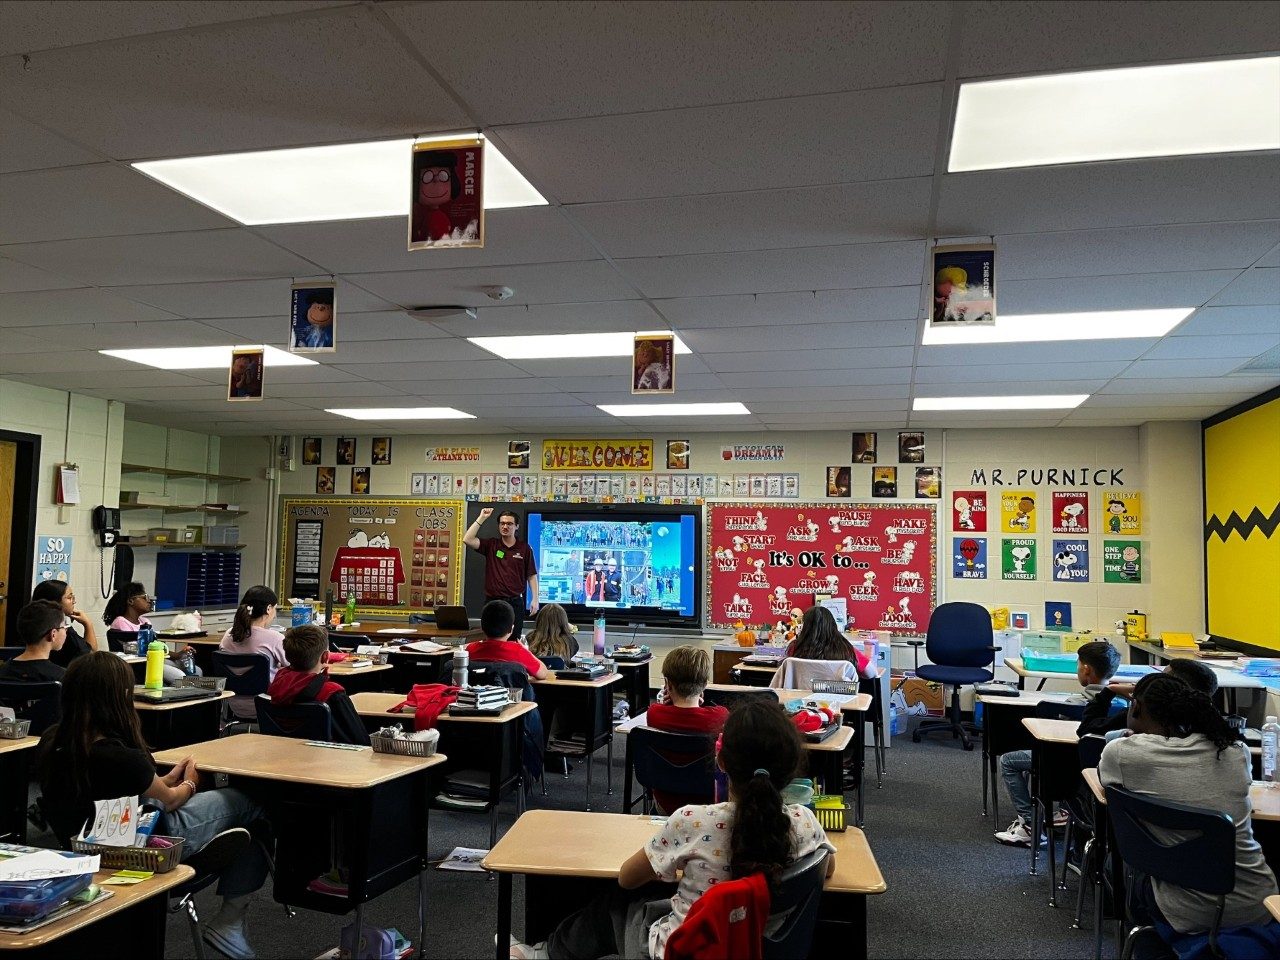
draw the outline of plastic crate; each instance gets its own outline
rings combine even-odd
[[[23,739],[28,735],[31,721],[27,719],[0,720],[0,738],[6,739],[17,740]]]
[[[1060,673],[1064,675],[1074,675],[1077,670],[1078,657],[1074,654],[1053,653],[1048,654],[1029,652],[1024,652],[1024,665],[1027,670],[1056,673]]]
[[[185,687],[192,687],[216,691],[222,693],[225,689],[227,677],[219,677],[187,676],[175,682],[174,686]]]
[[[412,740],[404,738],[381,736],[374,734],[369,737],[374,752],[417,757],[429,757],[435,754],[438,742],[438,736],[429,740]]]
[[[1022,635],[1022,650],[1025,657],[1033,654],[1058,654],[1063,652],[1062,639],[1064,634],[1060,633],[1024,631]]]
[[[148,871],[155,873],[166,873],[181,862],[186,840],[180,837],[162,837],[173,845],[169,847],[121,847],[104,845],[73,839],[72,848],[76,853],[95,854],[101,856],[101,865],[103,869]]]

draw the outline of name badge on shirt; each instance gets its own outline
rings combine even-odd
[[[505,558],[505,552],[499,549],[495,551],[495,556],[498,558]]]

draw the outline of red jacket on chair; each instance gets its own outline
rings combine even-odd
[[[666,943],[665,960],[758,960],[762,957],[763,937],[771,906],[771,897],[765,875],[757,873],[741,879],[718,883],[694,902],[684,921],[670,935]]]

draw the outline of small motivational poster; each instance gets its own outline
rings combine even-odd
[[[1089,582],[1089,544],[1087,540],[1072,540],[1054,539],[1053,544],[1053,561],[1054,565],[1052,579],[1058,582]]]
[[[1002,543],[1002,580],[1033,581],[1037,579],[1036,556],[1036,541],[1031,538],[1003,538]]]
[[[983,537],[958,537],[953,539],[953,578],[958,579],[982,580],[987,578],[987,540]]]
[[[1104,582],[1119,584],[1134,584],[1142,582],[1142,547],[1140,541],[1116,541],[1108,540],[1103,543]]]

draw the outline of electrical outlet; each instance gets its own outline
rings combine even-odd
[[[272,467],[266,467],[264,470],[264,479],[271,482],[277,478],[277,471]]]
[[[295,472],[297,468],[297,461],[293,458],[288,458],[282,463],[283,469],[287,472]]]

